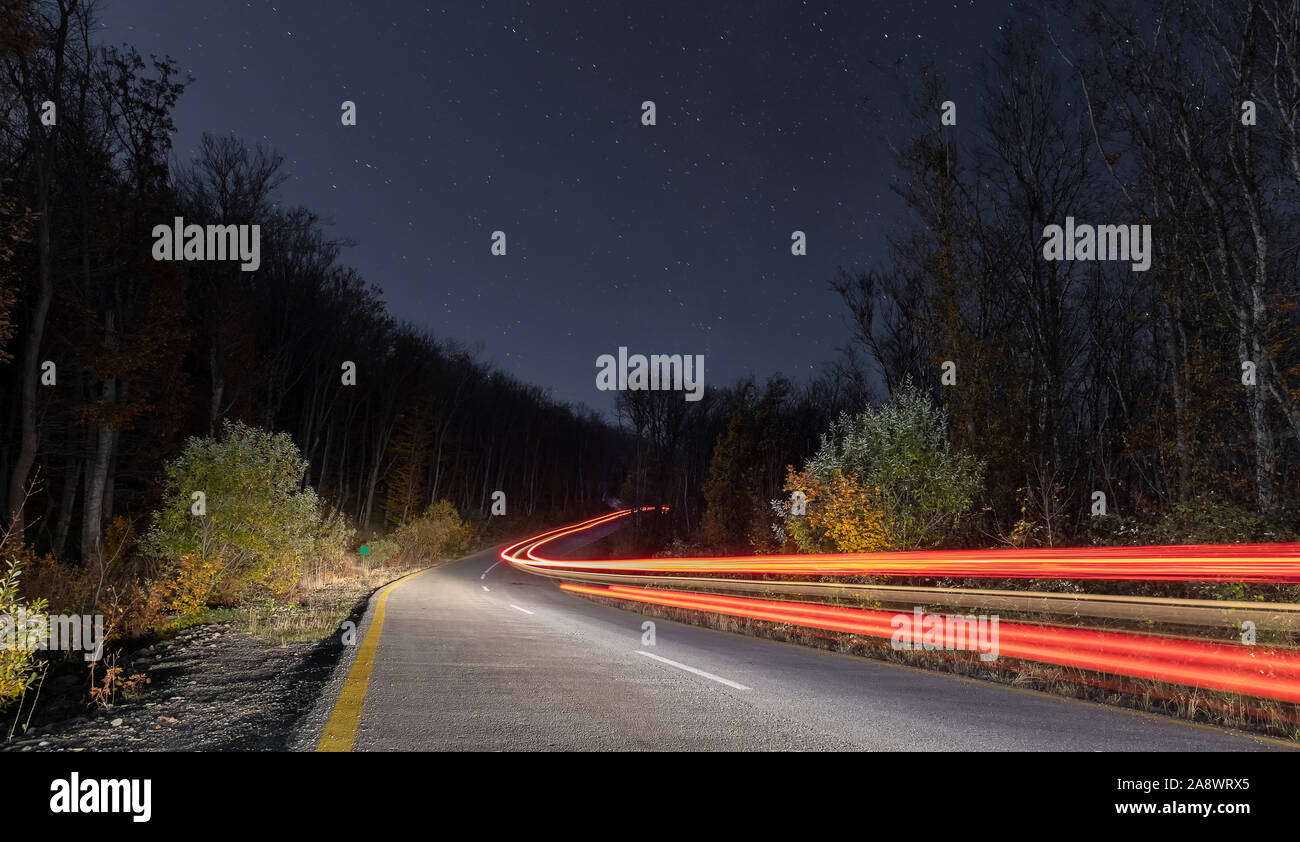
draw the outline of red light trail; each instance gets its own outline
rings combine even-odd
[[[921,551],[904,552],[671,558],[568,560],[543,556],[539,551],[551,542],[630,515],[633,510],[623,510],[542,534],[508,548],[501,553],[502,560],[556,570],[646,574],[770,574],[823,576],[888,575],[892,576],[1201,582],[1300,583],[1300,543],[1243,544]]]
[[[1300,583],[1300,544],[1196,545],[1104,547],[686,558],[562,559],[541,554],[548,544],[600,527],[633,514],[629,508],[549,531],[502,550],[501,558],[524,569],[561,577],[567,572],[593,579],[592,574],[631,574],[660,576],[666,586],[678,575],[800,574],[818,577],[872,575],[990,578]],[[1002,621],[998,628],[998,656],[1133,678],[1147,679],[1300,704],[1300,652],[1291,649],[1126,632]],[[577,594],[865,636],[911,642],[912,633],[892,624],[900,612],[614,584],[607,586],[565,583],[560,588]]]
[[[1001,656],[1300,703],[1300,652],[1149,635],[1002,622],[998,628],[998,651]],[[617,586],[605,588],[563,583],[563,590],[609,599],[630,601],[883,638],[898,637],[921,648],[909,627],[897,628],[890,621],[900,613],[896,612]]]

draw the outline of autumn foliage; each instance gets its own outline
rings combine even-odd
[[[942,545],[952,540],[974,507],[983,487],[983,462],[950,446],[947,436],[947,416],[907,382],[888,403],[838,418],[824,437],[821,446],[802,471],[789,470],[785,488],[788,496],[771,504],[783,522],[775,527],[779,537],[791,540],[806,552],[863,552]],[[793,495],[802,491],[806,513],[799,514]]]
[[[787,516],[785,530],[787,536],[804,552],[876,552],[888,549],[890,541],[883,512],[872,498],[872,492],[853,475],[837,474],[826,482],[813,471],[796,471],[791,466],[784,488],[788,494],[802,493],[805,499],[806,517]]]

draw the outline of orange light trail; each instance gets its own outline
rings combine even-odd
[[[666,585],[677,575],[790,574],[820,577],[871,575],[943,577],[1159,581],[1219,581],[1300,584],[1300,543],[1065,548],[683,558],[565,559],[543,554],[557,541],[602,527],[637,512],[663,511],[650,506],[617,511],[549,531],[510,546],[501,553],[502,560],[548,575],[581,574],[662,575]],[[1199,639],[1000,621],[998,629],[998,656],[1123,677],[1151,680],[1300,704],[1300,651]],[[898,629],[893,622],[900,612],[614,584],[607,587],[565,583],[562,589],[585,595],[786,624],[806,628],[912,642],[911,624]]]
[[[511,546],[501,553],[502,560],[550,569],[614,573],[724,575],[729,574],[773,574],[823,576],[889,575],[893,576],[1207,582],[1300,583],[1300,543],[1287,543],[920,551],[903,552],[670,558],[567,560],[539,554],[547,544],[630,515],[634,510],[626,509],[550,531]],[[643,507],[642,511],[655,511],[660,507]]]

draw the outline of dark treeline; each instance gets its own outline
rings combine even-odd
[[[172,111],[188,82],[169,59],[143,59],[131,49],[95,45],[92,4],[81,0],[6,1],[0,4],[0,110],[0,507],[34,548],[67,557],[94,557],[110,520],[119,515],[141,526],[156,503],[161,465],[179,452],[187,436],[215,434],[226,419],[292,435],[311,466],[307,481],[366,532],[401,524],[444,497],[467,513],[487,514],[494,491],[505,491],[511,515],[591,509],[619,489],[626,443],[620,433],[590,412],[573,410],[391,316],[376,287],[339,262],[344,243],[330,236],[316,213],[276,201],[285,168],[275,151],[230,137],[204,136],[194,161],[171,163]],[[261,225],[260,267],[244,273],[238,261],[156,261],[151,254],[153,227],[179,216],[187,223]],[[355,364],[355,385],[344,385],[345,363]]]
[[[1291,0],[1239,2],[1096,3],[1010,23],[983,70],[981,102],[960,104],[957,126],[941,126],[934,116],[947,84],[931,72],[916,91],[917,134],[899,153],[899,193],[913,213],[913,224],[896,237],[889,266],[846,278],[838,286],[857,322],[857,349],[891,387],[907,376],[927,385],[948,410],[954,444],[987,460],[987,501],[994,519],[1009,524],[1022,508],[1051,534],[1088,522],[1094,491],[1105,493],[1111,514],[1156,516],[1205,496],[1284,520],[1297,504],[1300,422],[1294,378],[1300,359],[1296,298],[1300,285],[1296,254],[1300,175],[1300,5]],[[1067,215],[1091,225],[1151,225],[1150,269],[1134,272],[1129,260],[1077,262],[1044,260],[1044,226],[1065,224]],[[958,386],[941,387],[937,374],[945,359],[957,364]]]
[[[692,408],[631,394],[623,404],[641,446],[641,469],[638,499],[674,499],[685,509],[676,524],[717,545],[763,547],[775,517],[765,502],[782,494],[783,467],[810,457],[830,416],[890,398],[906,380],[916,384],[947,412],[949,440],[985,464],[983,498],[960,541],[984,544],[1030,534],[1040,541],[1260,539],[1293,533],[1300,506],[1300,311],[1300,4],[1292,0],[1247,0],[1073,3],[1064,1],[1008,21],[972,81],[976,98],[954,102],[956,123],[942,124],[943,103],[954,98],[949,82],[930,65],[899,81],[915,128],[895,149],[895,190],[909,211],[896,227],[887,259],[834,279],[854,332],[839,364],[804,394],[742,386]],[[1045,226],[1065,225],[1067,215],[1084,225],[1151,225],[1150,267],[1136,272],[1129,261],[1048,261],[1043,252]],[[955,364],[956,384],[940,382],[945,362]],[[1096,518],[1097,491],[1105,495],[1107,518]],[[1168,530],[1140,532],[1133,524],[1161,524]]]
[[[670,506],[669,518],[655,518],[657,536],[689,536],[715,549],[772,549],[771,499],[781,496],[788,467],[800,463],[815,451],[825,430],[839,413],[863,406],[867,395],[851,387],[852,379],[837,371],[829,371],[800,386],[779,375],[762,384],[748,378],[728,387],[709,387],[700,401],[688,402],[677,392],[628,391],[619,394],[618,409],[621,425],[634,437],[635,449],[622,490],[623,503],[634,505]]]
[[[856,323],[855,361],[893,388],[905,377],[925,386],[948,411],[953,444],[986,460],[987,532],[998,535],[1019,518],[1037,522],[1054,541],[1090,523],[1095,491],[1105,493],[1109,513],[1152,520],[1206,499],[1280,523],[1293,522],[1300,486],[1297,319],[1300,162],[1300,5],[1291,0],[1063,4],[1051,12],[1011,22],[982,69],[980,101],[957,103],[957,125],[941,125],[936,112],[950,96],[945,79],[927,71],[913,93],[917,133],[898,152],[898,190],[913,216],[894,239],[889,263],[874,270],[846,275],[837,285]],[[1051,261],[1044,259],[1044,226],[1065,224],[1067,215],[1089,225],[1151,225],[1150,268],[1135,272],[1128,261]],[[957,385],[943,387],[938,376],[944,360],[957,364]]]

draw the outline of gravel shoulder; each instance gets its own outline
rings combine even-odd
[[[339,629],[320,639],[279,642],[244,631],[240,623],[224,622],[194,626],[169,639],[119,656],[125,675],[144,672],[150,680],[138,697],[107,709],[87,708],[84,702],[86,680],[65,674],[47,682],[30,730],[0,744],[0,751],[281,751],[303,746],[296,736],[304,719],[319,705],[319,700],[346,651]],[[372,593],[412,570],[396,570],[380,579],[336,584],[325,598],[352,606],[348,619],[360,627]]]

